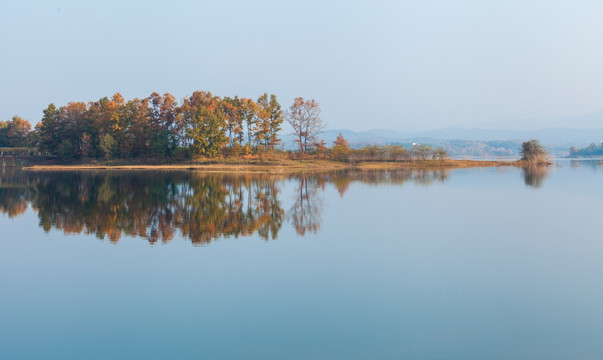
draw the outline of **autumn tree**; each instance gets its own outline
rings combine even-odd
[[[337,157],[340,157],[346,155],[350,152],[349,143],[343,136],[340,132],[338,136],[336,139],[333,143],[333,145],[331,149],[330,150],[331,154]]]
[[[322,139],[315,141],[312,145],[312,146],[314,150],[317,155],[321,156],[325,155],[328,150],[327,144],[325,140],[323,139]]]
[[[269,105],[267,93],[265,93],[257,99],[256,118],[256,125],[254,128],[254,132],[252,135],[255,144],[254,148],[256,152],[257,152],[261,146],[263,148],[267,146],[267,139],[269,134],[270,128],[270,116],[268,108]]]
[[[238,142],[238,148],[242,147],[245,139],[245,123],[248,116],[248,111],[246,105],[245,105],[248,101],[248,99],[241,99],[237,96],[235,96],[232,103],[235,108],[235,113],[233,117],[233,145]]]
[[[126,101],[119,93],[89,103],[73,102],[61,107],[51,104],[44,111],[44,116],[33,132],[28,130],[28,140],[19,143],[36,144],[40,151],[49,153],[64,159],[78,159],[88,157],[115,157],[122,158],[144,156],[173,156],[176,152],[193,153],[208,156],[217,156],[228,148],[228,154],[236,154],[257,152],[262,149],[274,149],[280,140],[278,135],[285,117],[275,95],[262,94],[257,103],[250,98],[228,97],[223,99],[208,92],[196,91],[179,105],[174,96],[168,93],[161,95],[155,92],[148,97]],[[0,144],[8,144],[8,123],[0,122]]]
[[[126,137],[127,141],[124,146],[129,156],[145,156],[151,154],[150,146],[152,137],[151,116],[149,109],[149,98],[137,99],[137,98],[128,101],[125,105],[124,117],[124,121],[127,125],[125,129]]]
[[[182,125],[179,119],[177,111],[177,101],[173,95],[166,93],[162,96],[155,92],[149,96],[150,106],[150,123],[151,127],[150,142],[151,151],[155,154],[165,156],[169,156],[173,155],[180,143],[182,132]]]
[[[257,136],[257,132],[256,128],[258,124],[258,119],[257,115],[259,111],[257,103],[251,99],[245,98],[241,98],[240,111],[240,115],[244,122],[246,127],[245,132],[247,140],[249,147],[256,147]]]
[[[84,152],[85,147],[83,142],[85,133],[88,128],[86,120],[87,118],[87,105],[83,102],[71,102],[60,108],[61,112],[61,121],[63,128],[62,142],[59,149],[59,155],[66,159],[71,158],[78,159],[87,155]]]
[[[126,130],[128,126],[127,119],[127,111],[124,98],[120,93],[115,93],[111,98],[105,97],[93,102],[89,103],[86,113],[79,125],[81,129],[81,134],[82,138],[79,141],[82,156],[95,156],[93,157],[106,156],[100,147],[100,142],[106,135],[110,135],[116,142],[116,148],[123,152],[126,148],[126,143],[128,142]]]
[[[333,146],[340,146],[344,148],[349,148],[349,143],[343,136],[341,132],[340,132],[337,137],[333,144],[335,145]]]
[[[280,141],[278,134],[281,130],[282,123],[284,122],[284,114],[278,101],[276,95],[272,94],[269,97],[267,93],[265,93],[258,98],[257,102],[260,112],[260,122],[259,129],[261,133],[261,137],[263,141],[263,145],[269,149],[274,149]]]
[[[219,97],[214,96],[209,92],[195,91],[190,98],[185,99],[181,110],[187,127],[186,133],[190,141],[190,145],[193,153],[211,157],[220,155],[222,146],[226,144],[228,140],[225,134],[225,118],[220,105],[221,101]]]
[[[228,97],[224,97],[221,103],[222,111],[224,115],[225,127],[226,135],[228,139],[228,145],[233,149],[237,143],[238,139],[238,134],[242,132],[242,123],[239,122],[240,119],[239,114],[240,101],[239,101],[238,97],[232,98]]]
[[[26,120],[18,116],[13,116],[10,121],[0,121],[0,147],[25,147],[30,146],[30,140],[31,124]]]
[[[317,135],[323,130],[324,125],[320,116],[321,111],[317,102],[313,99],[306,101],[301,97],[294,98],[294,102],[288,110],[286,114],[287,122],[292,126],[299,148],[300,153],[306,153],[317,140]]]

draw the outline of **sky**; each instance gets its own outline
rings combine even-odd
[[[168,92],[180,99],[199,89],[223,96],[257,97],[265,92],[276,94],[285,108],[298,96],[318,100],[327,129],[345,128],[358,131],[379,128],[407,131],[448,127],[516,124],[521,120],[586,114],[603,110],[603,45],[603,1],[508,0],[445,1],[325,1],[268,1],[51,1],[3,0],[0,4],[0,121],[19,115],[36,124],[48,104],[64,105],[71,101],[91,101],[120,92],[126,99]]]

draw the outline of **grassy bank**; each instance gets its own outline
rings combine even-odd
[[[299,159],[295,160],[289,159],[225,159],[220,161],[212,160],[200,160],[192,162],[172,164],[122,164],[118,163],[57,165],[53,164],[41,164],[25,167],[23,169],[32,171],[41,170],[65,171],[80,170],[188,170],[212,172],[258,172],[279,173],[288,172],[321,171],[352,169],[383,170],[405,168],[423,168],[436,167],[459,168],[505,166],[521,166],[525,165],[518,162],[497,161],[461,160],[421,160],[409,162],[365,161],[351,163],[331,160],[317,159]]]

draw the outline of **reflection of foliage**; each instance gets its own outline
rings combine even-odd
[[[528,166],[523,168],[523,174],[525,185],[537,188],[541,186],[544,180],[548,174],[548,168],[544,166]]]
[[[305,235],[307,231],[315,233],[319,230],[322,220],[321,216],[322,210],[322,203],[321,199],[317,194],[319,188],[324,189],[324,177],[318,176],[309,177],[307,176],[301,176],[299,179],[299,185],[295,203],[289,212],[288,217],[299,235]]]
[[[10,218],[18,216],[22,214],[27,210],[28,206],[27,198],[27,194],[20,189],[12,188],[0,188],[0,213],[6,213]]]
[[[343,197],[343,196],[348,189],[352,180],[347,176],[333,176],[331,180],[337,189],[337,190],[341,197]]]
[[[315,174],[311,176],[304,175],[297,177],[299,181],[295,203],[289,211],[287,216],[299,235],[304,235],[308,232],[316,233],[320,228],[322,220],[321,216],[323,207],[321,198],[318,190],[324,189],[326,182],[333,183],[342,198],[352,182],[360,182],[375,185],[389,184],[394,185],[401,185],[409,181],[419,185],[431,185],[434,181],[444,182],[449,175],[449,169],[443,168],[429,168],[427,169],[411,169],[377,170],[349,171]]]
[[[185,211],[181,212],[177,222],[183,234],[189,237],[194,242],[208,242],[220,236],[248,236],[256,232],[264,239],[276,239],[284,217],[284,212],[277,198],[278,190],[274,180],[269,178],[232,177],[222,176],[201,176],[193,178],[185,188],[185,192],[192,195],[185,198],[184,203]]]
[[[5,213],[11,218],[22,214],[28,209],[28,204],[31,200],[33,193],[29,185],[29,182],[26,176],[21,172],[16,172],[14,168],[1,168],[0,177],[0,213]]]
[[[41,227],[46,231],[56,227],[66,233],[87,233],[116,242],[123,235],[145,237],[150,242],[170,241],[178,230],[194,243],[207,243],[216,238],[241,235],[246,236],[257,232],[262,239],[276,238],[284,218],[284,212],[277,197],[278,189],[275,179],[228,176],[198,176],[191,173],[155,173],[151,176],[147,173],[104,173],[41,173],[30,174],[35,192],[26,187],[15,189],[0,187],[0,211],[12,215],[25,210],[28,200],[38,213]]]
[[[323,209],[321,193],[328,183],[333,183],[342,197],[351,183],[402,185],[407,182],[428,185],[436,181],[445,181],[449,170],[433,168],[420,170],[414,169],[348,171],[298,175],[289,175],[290,180],[299,181],[294,204],[286,215],[279,199],[281,181],[287,177],[270,175],[203,174],[188,172],[66,172],[50,173],[3,170],[0,174],[0,212],[12,217],[23,213],[29,205],[38,213],[40,225],[44,230],[58,229],[67,234],[76,233],[94,234],[99,238],[107,238],[116,243],[123,235],[146,238],[150,243],[170,241],[179,233],[196,244],[205,244],[222,237],[259,235],[263,240],[276,239],[285,219],[290,222],[300,235],[318,232],[321,226]]]
[[[381,185],[385,184],[394,185],[402,185],[407,182],[411,182],[420,185],[430,185],[437,181],[443,183],[448,177],[451,171],[447,168],[441,168],[435,167],[433,168],[393,169],[394,170],[366,170],[342,172],[335,172],[327,175],[328,181],[333,183],[342,197],[348,188],[350,183],[355,182],[359,182],[374,185]]]

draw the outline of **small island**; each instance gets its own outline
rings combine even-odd
[[[318,171],[348,169],[384,169],[418,167],[457,167],[520,166],[548,164],[546,150],[535,140],[527,141],[522,148],[523,160],[516,161],[452,160],[444,148],[421,143],[406,147],[400,144],[374,145],[352,148],[341,134],[331,145],[318,138],[324,126],[319,105],[314,99],[308,100],[298,97],[288,109],[283,110],[275,95],[266,93],[257,98],[220,97],[206,91],[197,91],[179,102],[170,94],[152,93],[148,98],[125,100],[119,93],[91,102],[72,102],[60,107],[50,104],[43,112],[43,117],[33,129],[28,121],[18,116],[0,123],[0,156],[4,159],[13,157],[27,160],[20,163],[28,170],[83,170],[90,169],[141,170],[148,169],[175,170],[288,172],[295,171]],[[284,122],[291,126],[297,149],[284,149],[280,136]]]

